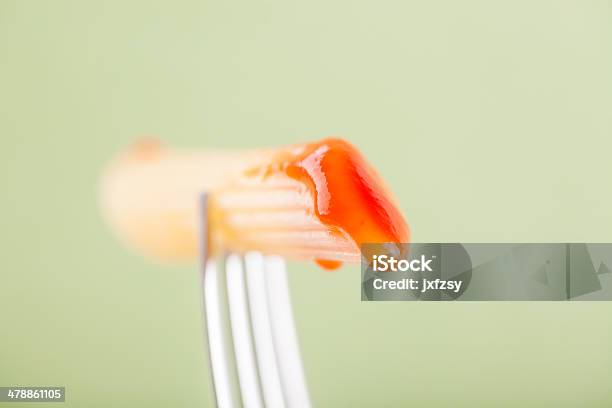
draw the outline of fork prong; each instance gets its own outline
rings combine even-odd
[[[264,399],[266,407],[280,408],[285,407],[285,404],[272,331],[268,301],[266,291],[264,260],[263,256],[257,252],[250,252],[245,255],[246,275],[254,341]]]
[[[241,258],[235,254],[231,254],[225,259],[228,300],[236,364],[243,405],[248,408],[258,408],[263,406],[252,334],[244,272]]]
[[[216,402],[218,407],[223,408],[232,408],[237,406],[232,385],[231,360],[228,356],[230,351],[224,334],[225,330],[223,311],[223,300],[220,295],[219,272],[216,262],[210,259],[206,264],[205,277],[203,282],[206,325],[209,350],[209,357],[211,365]]]
[[[289,286],[285,263],[281,257],[275,256],[265,256],[265,278],[272,331],[279,365],[281,380],[287,405],[292,408],[306,408],[311,406],[300,353],[298,338],[294,321],[290,296]]]
[[[235,390],[232,380],[234,376],[232,369],[232,361],[230,353],[231,345],[228,340],[227,319],[225,313],[226,303],[221,283],[224,279],[223,268],[218,269],[217,264],[210,256],[209,247],[208,193],[204,192],[200,195],[198,205],[199,231],[199,262],[201,277],[202,301],[202,307],[204,326],[204,340],[207,346],[209,365],[213,385],[212,390],[215,403],[217,407],[226,408],[232,408],[238,406]]]

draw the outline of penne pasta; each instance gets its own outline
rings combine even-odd
[[[374,242],[409,242],[409,229],[394,200],[376,172],[353,145],[339,139],[326,139],[321,141],[281,148],[239,152],[227,151],[185,151],[166,148],[153,141],[141,141],[113,160],[104,173],[101,185],[101,205],[108,221],[123,241],[146,255],[165,260],[188,260],[197,257],[198,197],[203,191],[210,194],[210,206],[208,217],[211,229],[211,251],[229,250],[239,252],[254,250],[296,259],[317,260],[320,265],[329,268],[337,267],[341,262],[358,262],[360,258],[360,244]]]

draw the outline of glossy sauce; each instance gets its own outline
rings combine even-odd
[[[308,144],[299,148],[282,158],[278,169],[284,171],[288,177],[295,179],[306,185],[313,197],[315,214],[321,222],[330,227],[332,231],[339,229],[349,235],[359,248],[363,243],[400,243],[409,241],[409,230],[406,222],[396,206],[375,170],[368,164],[358,150],[347,142],[340,139],[326,139],[319,142]],[[340,266],[340,262],[328,260],[316,260],[319,265],[327,269],[334,269]]]

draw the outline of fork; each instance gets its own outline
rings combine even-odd
[[[286,267],[283,258],[276,256],[265,256],[258,252],[250,252],[243,255],[232,253],[215,258],[209,257],[208,193],[202,193],[199,199],[199,263],[201,275],[204,327],[215,402],[218,408],[231,408],[235,407],[306,408],[311,406],[303,368],[292,310]]]

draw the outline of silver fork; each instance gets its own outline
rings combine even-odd
[[[200,196],[199,213],[201,217],[199,255],[202,284],[204,326],[216,405],[221,408],[234,407],[306,408],[311,406],[303,369],[292,310],[285,264],[282,258],[275,256],[265,256],[258,252],[251,252],[244,255],[228,254],[218,259],[210,258],[208,252],[209,227],[207,217],[208,197],[205,193]]]

